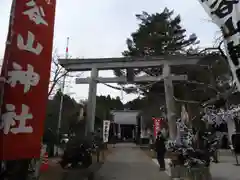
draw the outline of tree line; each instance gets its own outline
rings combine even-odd
[[[86,109],[87,103],[78,103],[72,98],[68,95],[60,93],[62,91],[57,91],[53,98],[48,100],[46,118],[45,123],[43,141],[50,141],[53,143],[57,143],[57,130],[58,126],[59,114],[60,101],[62,94],[63,96],[63,100],[62,119],[61,123],[60,134],[69,134],[76,133],[81,136],[85,135],[84,134],[86,117]],[[109,96],[97,96],[96,101],[96,107],[95,128],[102,127],[102,120],[110,118],[110,111],[115,109],[120,110],[124,110],[124,105],[121,101],[119,97],[113,98]],[[84,116],[82,120],[79,119],[81,107],[84,111],[83,117]]]

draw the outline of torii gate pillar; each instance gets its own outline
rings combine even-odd
[[[174,97],[174,89],[171,77],[170,66],[167,64],[165,64],[163,68],[164,84],[165,94],[165,98],[167,110],[167,117],[169,129],[169,135],[171,140],[175,140],[177,136],[176,116],[175,102]]]
[[[93,67],[91,71],[91,75],[89,85],[88,99],[87,108],[87,118],[85,130],[85,134],[87,137],[88,133],[90,133],[94,132],[95,115],[96,103],[97,86],[97,82],[96,79],[98,76],[98,69],[95,67]]]

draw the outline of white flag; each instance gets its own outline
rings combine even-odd
[[[224,42],[228,59],[229,65],[231,69],[234,80],[237,85],[239,91],[240,89],[240,64],[239,60],[240,56],[240,5],[239,0],[199,0],[199,1],[205,10],[211,18],[215,24],[219,26],[223,31],[224,35]]]

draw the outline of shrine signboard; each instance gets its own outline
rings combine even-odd
[[[227,55],[228,59],[229,65],[231,69],[234,80],[237,85],[239,91],[240,89],[240,61],[239,63],[240,55],[240,4],[239,0],[199,0],[200,3],[211,18],[215,24],[219,26],[222,30],[224,37],[224,42]]]
[[[106,143],[108,142],[109,136],[110,124],[111,124],[110,120],[103,120],[103,142]]]
[[[34,158],[40,158],[41,142],[41,138],[43,134],[43,130],[46,111],[46,106],[48,98],[48,87],[50,74],[52,51],[54,24],[56,0],[13,0],[12,8],[11,12],[9,29],[1,76],[5,79],[2,89],[1,119],[0,130],[0,160],[12,160]]]

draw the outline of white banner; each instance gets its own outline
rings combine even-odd
[[[222,30],[224,34],[226,52],[228,57],[228,61],[233,75],[234,80],[237,85],[239,91],[240,89],[240,64],[239,60],[240,56],[240,5],[239,0],[199,0],[199,1],[205,10],[212,19],[214,23],[218,25]]]
[[[109,135],[110,123],[111,123],[110,120],[103,120],[103,141],[104,143],[108,142]]]

